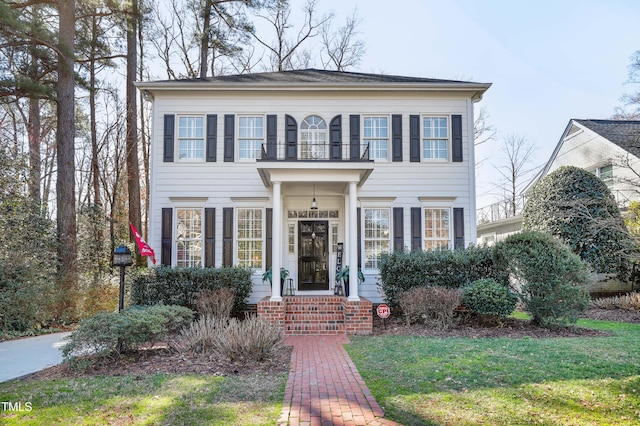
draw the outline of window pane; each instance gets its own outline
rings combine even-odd
[[[424,246],[425,250],[431,250],[441,248],[450,248],[450,236],[449,209],[432,209],[428,208],[424,210]]]
[[[390,242],[390,210],[388,209],[364,209],[364,261],[366,269],[374,269],[378,267],[378,263],[380,259],[380,255],[385,252],[389,252]]]
[[[238,263],[239,267],[245,267],[255,269],[262,269],[262,248],[263,244],[262,239],[262,209],[238,209],[237,230],[237,241]]]
[[[188,267],[201,266],[202,262],[202,209],[177,209],[177,230],[176,234],[177,262],[177,267]]]

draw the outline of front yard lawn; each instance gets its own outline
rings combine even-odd
[[[275,425],[280,414],[287,377],[287,373],[220,376],[201,374],[170,374],[130,375],[109,377],[99,376],[80,378],[63,378],[43,380],[25,380],[0,383],[0,401],[12,403],[0,405],[0,424],[7,425],[202,425]]]
[[[346,348],[376,400],[385,411],[387,418],[405,425],[634,425],[640,424],[640,324],[620,323],[580,319],[577,326],[599,329],[611,334],[605,337],[533,338],[456,338],[397,336],[352,337]]]

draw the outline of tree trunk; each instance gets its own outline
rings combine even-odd
[[[128,21],[127,30],[127,53],[126,98],[127,111],[126,120],[127,129],[126,134],[126,161],[128,188],[129,214],[129,222],[134,225],[137,229],[141,229],[141,203],[140,180],[138,153],[137,108],[136,88],[133,84],[136,78],[137,68],[137,37],[138,5],[137,0],[133,0],[127,17]],[[134,241],[132,233],[129,233],[131,241]]]
[[[59,301],[57,314],[61,320],[74,320],[76,315],[77,283],[77,245],[75,199],[75,152],[74,139],[75,135],[74,120],[74,45],[75,23],[75,0],[59,0],[59,46],[57,94],[57,178],[56,182],[58,249],[59,267]]]

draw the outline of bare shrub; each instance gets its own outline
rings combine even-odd
[[[606,309],[610,310],[617,309],[628,310],[633,311],[640,310],[640,293],[636,292],[634,292],[624,295],[601,298],[591,300],[590,305],[591,308]]]
[[[183,329],[180,333],[174,346],[180,350],[195,353],[207,353],[213,351],[214,342],[227,326],[228,322],[228,318],[219,318],[212,316],[203,316]]]
[[[228,288],[219,288],[217,289],[200,291],[196,296],[195,305],[200,318],[210,316],[220,318],[228,318],[230,315],[234,305],[235,296],[235,292]]]
[[[399,299],[399,303],[403,311],[407,325],[417,322],[422,322],[426,325],[441,330],[445,330],[451,328],[455,323],[455,309],[461,304],[461,294],[460,290],[436,286],[431,287],[417,287],[402,293]]]
[[[231,361],[263,361],[273,352],[281,346],[283,341],[283,334],[281,328],[255,316],[251,316],[242,321],[235,319],[230,319],[225,329],[219,333],[213,343],[213,349],[219,354],[227,358]]]

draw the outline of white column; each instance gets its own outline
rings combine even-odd
[[[357,229],[357,191],[356,182],[349,182],[349,207],[348,211],[349,233],[348,232],[349,272],[350,294],[348,299],[354,301],[359,301],[360,299],[358,293],[358,255],[357,246],[358,242]]]
[[[273,182],[273,186],[272,237],[272,289],[271,301],[282,301],[280,285],[281,286],[280,270],[281,268],[282,242],[282,211],[281,188],[281,182]]]

